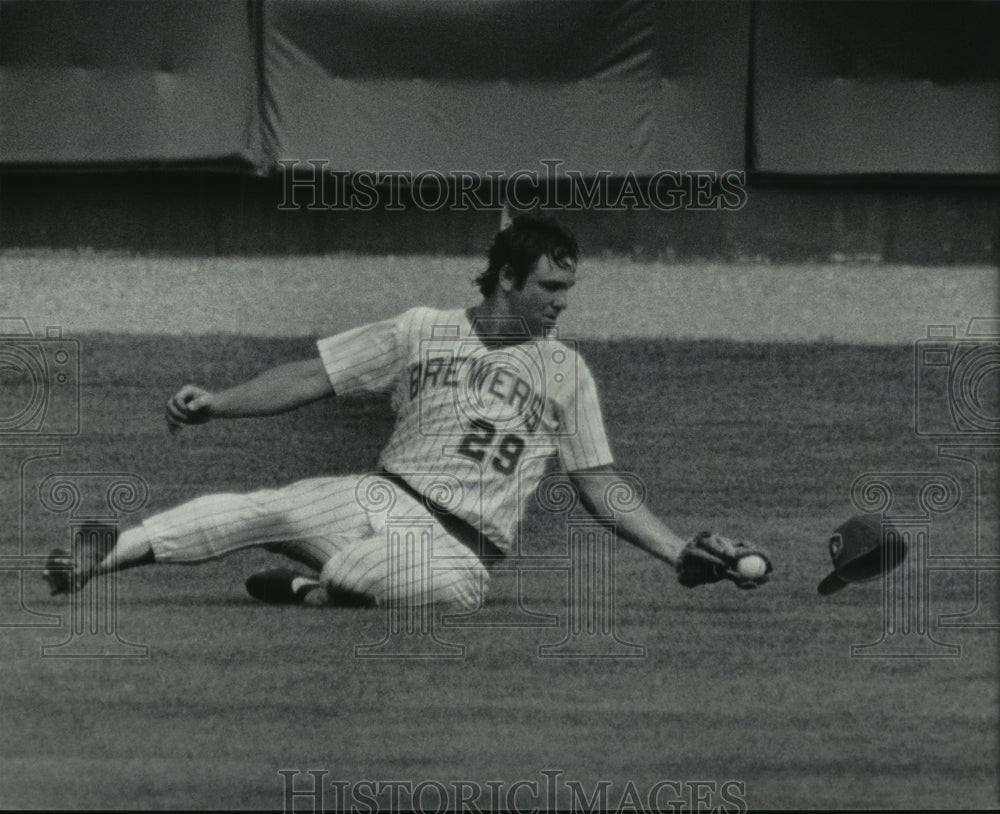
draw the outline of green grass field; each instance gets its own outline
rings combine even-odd
[[[590,798],[604,782],[607,808],[627,807],[630,782],[644,807],[655,783],[672,780],[657,799],[665,810],[700,789],[714,805],[759,808],[992,808],[1000,806],[996,574],[984,576],[981,616],[993,629],[940,627],[937,617],[974,606],[970,572],[931,574],[930,634],[962,648],[958,658],[851,658],[851,645],[876,642],[883,631],[880,584],[855,585],[832,597],[819,597],[815,585],[831,569],[825,540],[852,513],[850,486],[865,471],[952,472],[965,486],[973,481],[966,467],[938,458],[935,443],[913,432],[913,348],[650,340],[582,345],[599,384],[612,444],[620,463],[645,481],[652,507],[685,535],[706,528],[749,536],[769,547],[778,568],[771,584],[744,593],[728,584],[683,590],[663,566],[622,542],[616,572],[617,635],[645,647],[645,657],[628,659],[542,659],[538,647],[560,641],[567,617],[566,575],[532,571],[522,579],[523,608],[559,618],[557,627],[510,627],[525,617],[512,575],[496,575],[487,620],[508,626],[439,627],[440,639],[465,647],[464,659],[356,659],[355,646],[377,643],[387,630],[384,612],[266,607],[244,595],[243,579],[275,558],[256,551],[193,568],[160,566],[121,574],[118,627],[121,638],[150,648],[146,659],[42,659],[41,647],[66,638],[68,603],[48,597],[39,579],[24,580],[24,608],[61,617],[54,627],[1,629],[0,803],[5,808],[281,808],[285,802],[282,770],[298,770],[297,788],[309,786],[308,770],[326,771],[325,781],[468,781],[483,792],[475,806],[490,809],[489,782],[506,794],[518,780],[544,787],[547,772],[560,772],[560,808],[573,807],[572,783]],[[211,490],[250,489],[317,474],[369,470],[390,424],[386,406],[354,402],[320,404],[274,419],[205,425],[170,437],[161,418],[164,399],[185,380],[223,385],[310,348],[308,341],[227,337],[143,337],[94,334],[83,336],[82,433],[62,444],[62,455],[25,464],[25,552],[42,555],[67,528],[65,517],[50,517],[33,500],[38,483],[50,472],[132,472],[149,482],[151,512]],[[965,493],[960,506],[933,526],[935,552],[972,553],[976,499]],[[564,548],[564,526],[535,507],[527,520],[531,554]],[[16,574],[1,574],[3,623],[23,621]],[[517,806],[546,808],[544,793],[522,785]],[[983,517],[982,537],[996,548],[996,516]],[[982,494],[996,493],[996,468],[983,472]],[[3,471],[5,496],[17,495],[18,475]],[[436,807],[433,788],[423,802]]]

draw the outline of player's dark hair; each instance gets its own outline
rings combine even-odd
[[[492,295],[496,290],[501,272],[506,265],[513,270],[516,287],[520,289],[537,261],[545,254],[556,267],[567,268],[578,259],[578,247],[574,235],[550,216],[539,213],[526,213],[515,216],[509,226],[497,233],[490,248],[488,268],[474,280],[484,297]]]

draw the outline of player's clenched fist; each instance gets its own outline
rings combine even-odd
[[[206,423],[211,417],[212,394],[204,389],[191,385],[185,385],[167,402],[166,419],[172,430],[176,430],[186,425]]]

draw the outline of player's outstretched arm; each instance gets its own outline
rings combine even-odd
[[[617,514],[616,519],[617,534],[652,555],[674,566],[687,542],[670,529],[659,517],[643,505],[634,511]],[[618,479],[611,468],[590,469],[583,473],[570,473],[570,477],[578,489],[588,510],[597,515],[606,515],[610,513],[604,504],[609,487]]]
[[[680,584],[689,588],[728,579],[741,588],[755,588],[767,582],[774,569],[766,552],[745,539],[732,539],[708,532],[701,532],[689,541],[683,540],[644,505],[633,511],[615,514],[616,528],[620,536],[656,557],[674,566]],[[570,475],[577,487],[588,510],[599,515],[611,515],[605,505],[605,495],[617,478],[609,468],[600,468]]]
[[[168,424],[175,430],[186,425],[203,423],[214,418],[241,418],[273,415],[289,411],[324,397],[332,396],[334,392],[321,359],[316,358],[282,364],[267,371],[247,382],[215,393],[192,385],[183,386],[167,403],[166,416]]]

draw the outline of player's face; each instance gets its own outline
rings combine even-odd
[[[512,315],[517,316],[524,320],[532,336],[542,336],[550,329],[554,327],[561,313],[567,307],[568,291],[575,283],[576,264],[570,260],[565,261],[566,265],[562,267],[552,262],[547,256],[543,255],[536,263],[519,290],[515,285],[505,286]]]

